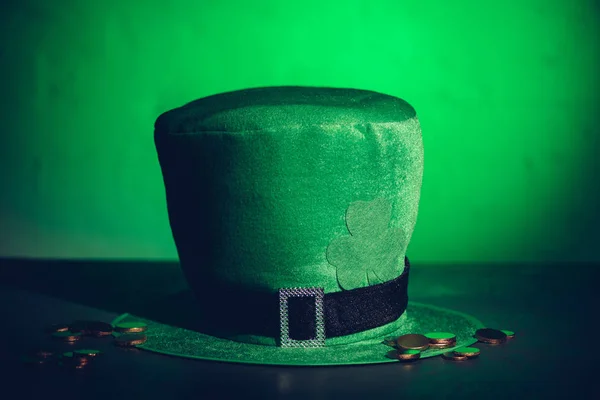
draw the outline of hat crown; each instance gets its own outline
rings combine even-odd
[[[396,97],[366,90],[320,87],[282,86],[280,87],[261,87],[217,94],[193,101],[179,108],[163,113],[157,120],[155,126],[156,131],[162,133],[197,133],[214,131],[235,132],[269,130],[275,130],[287,127],[339,124],[344,125],[372,123],[399,122],[407,120],[416,116],[415,110],[405,101]]]

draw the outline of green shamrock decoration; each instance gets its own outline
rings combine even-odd
[[[372,201],[358,201],[351,203],[347,210],[345,219],[348,231],[350,235],[333,239],[327,249],[326,255],[328,262],[336,267],[338,283],[342,289],[348,290],[384,282],[398,277],[401,273],[398,261],[406,249],[404,232],[400,229],[389,227],[391,215],[391,204],[385,199],[379,198]]]

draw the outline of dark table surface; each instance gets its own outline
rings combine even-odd
[[[233,364],[176,358],[139,350],[126,350],[113,346],[110,340],[86,338],[79,346],[97,348],[106,352],[84,371],[67,371],[57,368],[30,368],[19,361],[24,354],[38,347],[66,351],[70,345],[54,343],[43,330],[50,324],[81,319],[111,321],[124,311],[143,316],[144,310],[166,304],[165,299],[188,289],[176,262],[121,262],[0,259],[0,355],[2,366],[0,398],[13,399],[42,398],[154,399],[251,398],[394,398],[600,398],[600,355],[596,350],[600,335],[597,325],[600,302],[600,265],[577,264],[549,265],[421,265],[413,263],[409,293],[412,300],[459,310],[475,316],[488,326],[516,331],[516,338],[501,346],[478,345],[483,351],[477,359],[460,363],[446,361],[437,356],[410,364],[397,363],[361,366],[317,367],[281,367]]]

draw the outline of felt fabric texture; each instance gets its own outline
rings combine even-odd
[[[356,343],[318,348],[297,349],[236,342],[207,335],[202,333],[128,314],[123,314],[113,321],[113,324],[130,321],[142,321],[148,324],[146,334],[148,338],[146,343],[138,347],[145,350],[173,356],[188,358],[250,364],[309,366],[326,366],[360,364],[388,363],[397,362],[385,356],[392,348],[382,343],[384,336]],[[458,337],[456,346],[445,349],[429,349],[422,352],[421,359],[440,355],[445,352],[471,345],[477,341],[472,336],[477,329],[483,328],[482,322],[469,315],[438,307],[409,301],[407,312],[399,319],[401,323],[397,330],[388,333],[394,337],[409,333],[425,333],[437,331],[453,332]]]
[[[156,120],[154,137],[165,186],[169,218],[183,273],[199,302],[193,314],[199,321],[206,314],[233,315],[239,304],[228,300],[237,290],[274,293],[283,288],[320,287],[327,294],[386,282],[400,276],[404,270],[404,260],[417,217],[423,169],[423,148],[420,125],[415,110],[403,99],[371,91],[341,88],[284,86],[248,89],[205,97],[163,114]],[[362,350],[362,346],[380,342],[385,336],[428,328],[432,330],[473,326],[464,315],[443,311],[435,312],[435,318],[420,320],[430,308],[416,306],[412,320],[404,315],[395,321],[362,332],[325,339],[326,347],[319,349],[282,349],[277,346],[278,338],[253,335],[240,329],[234,332],[212,327],[210,333],[184,332],[165,324],[153,324],[160,335],[148,347],[169,353],[195,355],[201,358],[270,363],[307,363],[304,351],[311,355],[314,364],[382,362],[380,351]],[[353,354],[333,357],[334,348],[343,350],[347,345]],[[463,330],[461,344],[472,341]],[[211,350],[207,353],[192,348],[192,344]],[[226,346],[236,349],[240,356],[231,355]],[[433,320],[445,322],[437,326],[425,324]]]

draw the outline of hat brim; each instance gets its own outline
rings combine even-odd
[[[249,364],[301,366],[323,366],[369,364],[398,362],[385,356],[392,348],[383,343],[384,337],[348,344],[317,348],[286,348],[238,342],[211,336],[198,332],[158,322],[126,313],[119,316],[112,323],[141,321],[148,325],[146,343],[137,347],[149,351],[172,356],[196,359]],[[433,357],[460,347],[468,346],[478,341],[473,336],[476,330],[485,327],[477,318],[464,313],[435,306],[411,301],[408,305],[401,328],[385,336],[398,336],[410,333],[451,332],[457,336],[456,346],[443,349],[427,349],[421,353],[421,358]]]

